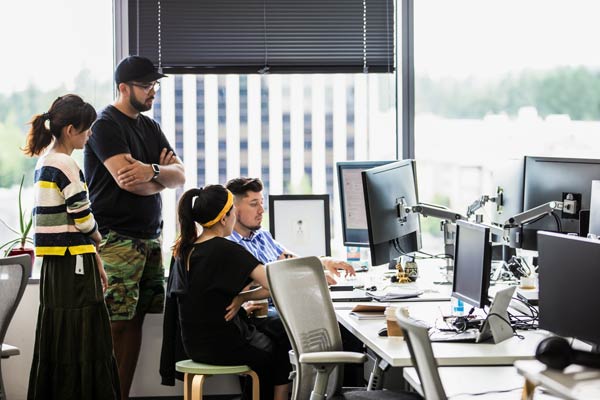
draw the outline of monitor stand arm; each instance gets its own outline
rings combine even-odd
[[[540,217],[554,212],[563,210],[564,203],[559,201],[551,201],[518,214],[508,219],[504,224],[504,241],[508,243],[510,247],[517,248],[522,248],[522,227]]]
[[[441,228],[443,232],[444,242],[444,251],[447,256],[451,256],[446,258],[446,283],[451,283],[453,278],[453,261],[456,230],[456,226],[455,222],[458,220],[467,220],[467,217],[457,212],[442,206],[424,203],[419,203],[414,206],[408,206],[402,207],[399,211],[399,216],[400,218],[404,217],[410,213],[418,213],[426,217],[433,217],[442,219]]]

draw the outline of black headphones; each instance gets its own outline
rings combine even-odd
[[[570,364],[577,364],[594,368],[600,368],[600,354],[576,350],[572,349],[567,340],[561,337],[549,337],[540,342],[536,350],[535,358],[549,367],[553,369],[562,370]]]
[[[460,317],[456,317],[452,323],[452,325],[456,328],[458,332],[464,332],[468,329],[475,328],[479,328],[481,323],[481,321],[477,320],[472,320],[467,316],[458,316]]]

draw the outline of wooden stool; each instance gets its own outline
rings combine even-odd
[[[225,366],[197,363],[191,360],[184,360],[176,363],[176,370],[180,372],[184,373],[184,400],[201,400],[203,397],[203,384],[206,378],[215,375],[227,375],[231,374],[244,375],[249,375],[252,379],[252,400],[259,400],[259,382],[258,375],[247,366],[245,365]]]

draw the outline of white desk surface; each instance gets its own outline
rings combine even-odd
[[[516,360],[525,359],[533,359],[537,345],[543,339],[549,336],[549,332],[538,330],[536,331],[518,331],[526,338],[522,340],[516,337],[511,338],[498,344],[490,343],[433,343],[433,349],[439,366],[501,365],[512,365]],[[350,310],[346,309],[337,309],[336,314],[339,322],[354,335],[384,360],[394,367],[402,367],[411,366],[410,354],[406,343],[403,338],[378,336],[378,331],[385,326],[385,320],[359,320],[349,316]],[[412,317],[429,321],[433,320],[430,316],[439,313],[439,308],[448,307],[449,302],[421,302],[417,303],[403,303],[402,306],[408,306]]]
[[[492,392],[500,398],[513,399],[517,397],[514,395],[520,393],[524,384],[524,378],[518,374],[516,369],[511,366],[488,366],[484,367],[443,367],[438,369],[444,390],[448,398],[453,398],[464,394],[467,398],[478,394]],[[403,368],[403,376],[410,385],[422,396],[423,396],[419,378],[415,368]],[[500,391],[506,391],[502,397]],[[464,381],[468,379],[468,383]]]
[[[536,385],[539,385],[547,389],[552,393],[568,399],[600,399],[600,369],[596,369],[588,368],[577,365],[570,365],[564,371],[560,371],[549,369],[543,364],[535,360],[521,360],[514,363],[519,374],[523,375],[527,380]]]
[[[20,352],[19,348],[3,343],[1,349],[1,357],[3,358],[7,358],[11,356],[19,355],[21,353]]]

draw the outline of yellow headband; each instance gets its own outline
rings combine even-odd
[[[210,228],[223,218],[223,217],[230,209],[233,204],[233,197],[232,193],[228,190],[227,191],[227,196],[228,194],[227,200],[223,208],[217,216],[212,220],[202,224],[200,225],[205,228]]]

